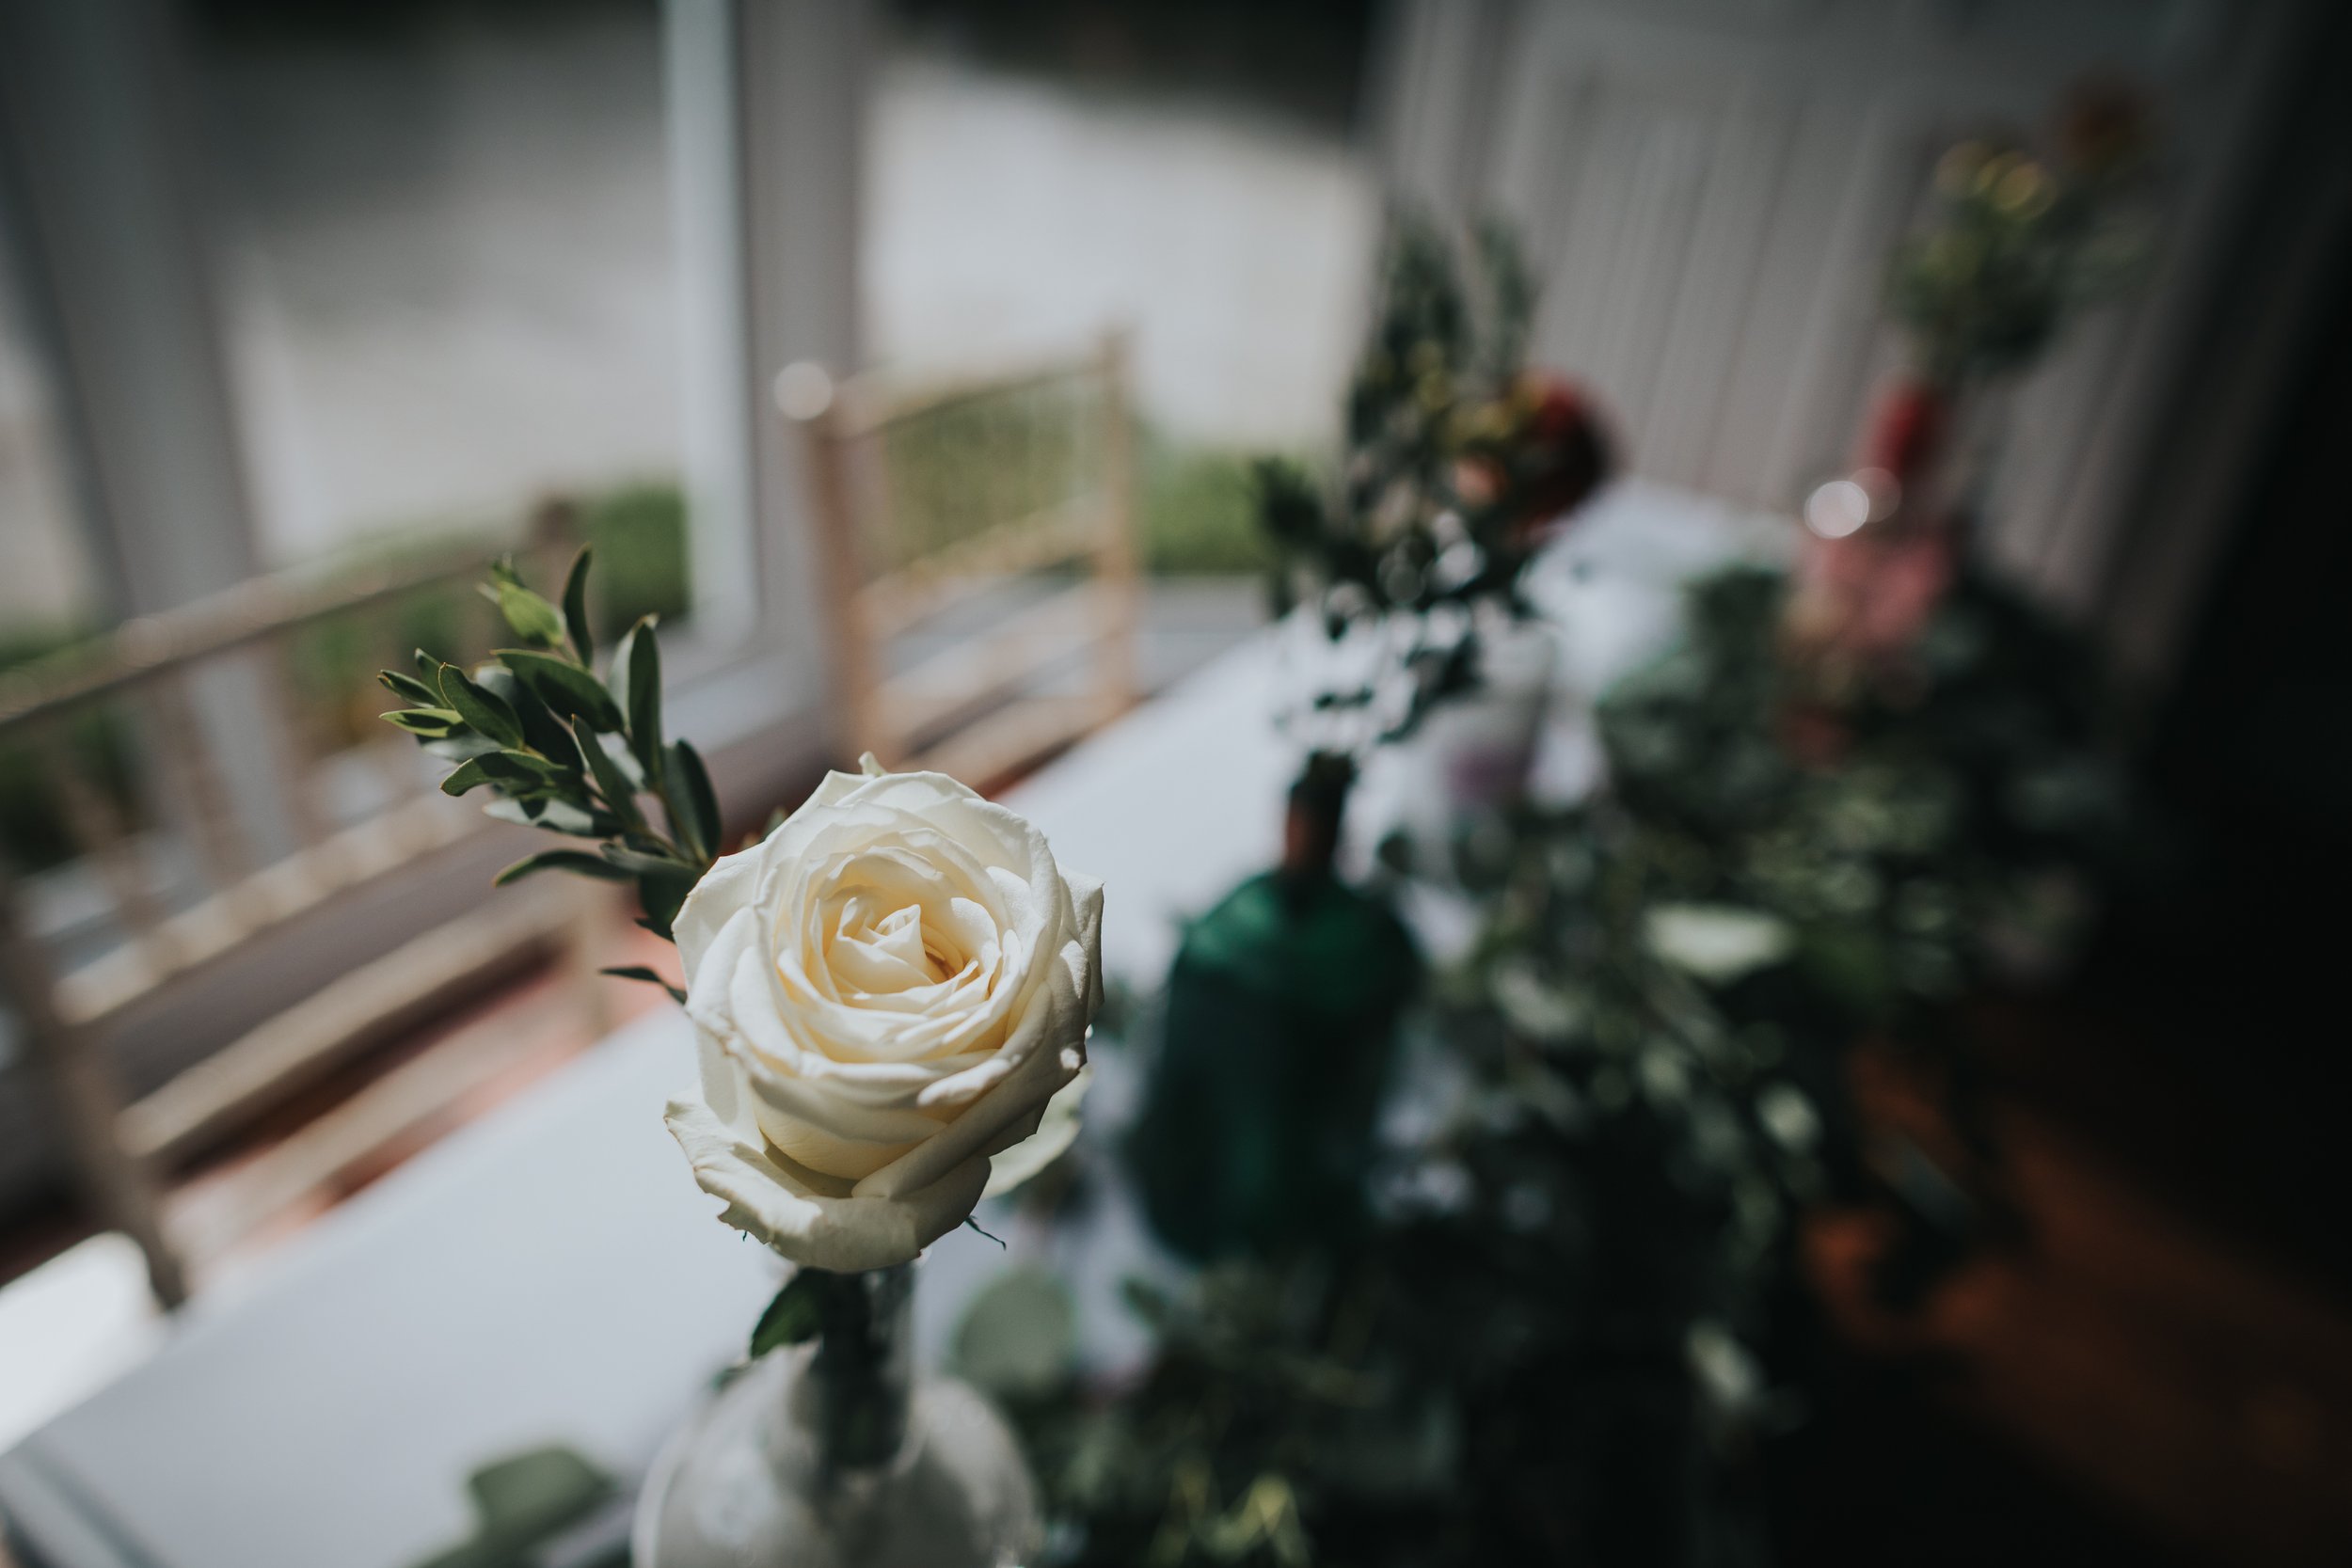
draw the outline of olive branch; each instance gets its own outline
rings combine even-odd
[[[456,765],[439,787],[453,798],[485,787],[493,797],[487,815],[595,844],[542,850],[502,869],[497,886],[550,869],[635,885],[644,912],[638,924],[667,941],[685,897],[721,852],[722,818],[707,769],[690,742],[662,738],[661,681],[655,615],[642,616],[615,644],[601,678],[585,594],[593,550],[582,546],[566,574],[561,608],[527,587],[508,559],[497,563],[481,588],[518,641],[468,672],[418,649],[415,675],[382,671],[381,684],[409,705],[381,716],[417,739],[426,752]],[[684,995],[648,968],[630,966],[603,973],[662,985],[682,1003]]]

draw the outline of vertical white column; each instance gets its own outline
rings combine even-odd
[[[0,6],[0,150],[21,214],[26,277],[56,363],[108,593],[124,616],[167,609],[233,584],[257,570],[257,559],[208,282],[209,263],[193,190],[188,103],[163,7],[154,0],[97,0],[78,6]]]
[[[783,654],[797,688],[784,706],[815,707],[826,688],[824,603],[814,588],[804,455],[778,417],[770,388],[784,366],[812,359],[839,373],[855,368],[858,352],[859,189],[869,80],[869,8],[865,0],[669,0],[666,27],[679,242],[687,306],[686,418],[697,615],[722,636],[754,631],[762,648]]]
[[[90,0],[83,5],[0,5],[0,172],[15,207],[31,316],[53,362],[85,515],[110,607],[123,618],[174,608],[235,584],[261,567],[216,319],[196,165],[199,125],[166,0]],[[236,803],[236,826],[245,842],[264,858],[294,847],[283,794],[290,756],[269,683],[232,662],[208,669],[191,683],[192,705]],[[172,811],[177,791],[165,790],[158,805]]]
[[[736,645],[756,630],[760,608],[753,459],[757,417],[747,316],[750,266],[745,242],[742,96],[738,76],[739,8],[733,0],[673,0],[664,9],[665,78],[675,231],[682,316],[681,418],[694,620],[704,636],[719,645]]]

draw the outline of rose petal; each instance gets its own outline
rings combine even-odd
[[[1056,966],[1063,979],[1042,990],[1028,1016],[1000,1055],[1009,1058],[1018,1050],[1018,1062],[936,1133],[859,1180],[857,1193],[889,1196],[909,1191],[939,1179],[952,1164],[989,1148],[991,1139],[1015,1119],[1039,1110],[1084,1067],[1083,1037],[1089,1020],[1081,993],[1065,966]]]
[[[689,1095],[672,1100],[664,1120],[688,1157],[698,1184],[727,1204],[720,1218],[798,1263],[842,1273],[887,1267],[912,1259],[926,1246],[967,1219],[985,1185],[989,1170],[984,1161],[959,1167],[931,1187],[886,1198],[830,1196],[791,1173],[769,1155],[755,1135],[748,1140],[717,1117],[698,1098]]]
[[[994,1197],[1012,1191],[1047,1168],[1073,1145],[1081,1128],[1079,1109],[1091,1080],[1091,1068],[1084,1068],[1045,1104],[1035,1132],[991,1157],[990,1171],[983,1196]]]

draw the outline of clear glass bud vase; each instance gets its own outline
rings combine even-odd
[[[1029,1560],[1041,1537],[1034,1489],[1018,1447],[1002,1421],[977,1393],[959,1382],[915,1375],[911,1345],[914,1264],[850,1276],[866,1300],[856,1322],[830,1323],[818,1342],[771,1353],[741,1371],[673,1437],[655,1465],[635,1516],[631,1552],[636,1568],[1005,1568]]]

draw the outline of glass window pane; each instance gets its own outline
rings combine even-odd
[[[649,1],[501,6],[445,2],[319,8],[260,0],[191,0],[187,19],[204,119],[219,288],[262,547],[272,567],[517,521],[544,495],[578,499],[599,547],[608,618],[687,608],[677,405],[679,339],[659,9]]]
[[[1373,7],[1356,0],[1278,6],[1218,0],[1177,8],[1136,3],[989,6],[967,0],[896,0],[889,6],[870,118],[865,204],[866,343],[873,360],[915,373],[1071,347],[1113,325],[1132,329],[1146,561],[1157,571],[1243,572],[1261,564],[1241,461],[1247,452],[1317,448],[1335,437],[1340,388],[1359,341],[1380,206],[1376,176],[1353,130]]]
[[[71,472],[51,370],[32,327],[11,214],[0,204],[0,673],[82,640],[108,619]],[[69,858],[71,836],[56,792],[20,735],[0,741],[0,853],[18,874],[41,871]],[[119,797],[127,796],[129,767],[120,731],[93,721],[70,736],[89,777]]]
[[[49,372],[28,317],[23,278],[16,274],[17,242],[12,214],[0,205],[0,669],[87,632],[99,618],[101,596],[76,508]]]

